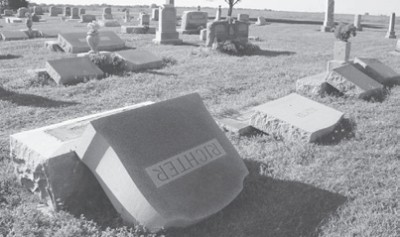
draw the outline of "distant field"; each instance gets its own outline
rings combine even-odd
[[[110,222],[107,216],[97,216],[93,222],[61,212],[50,218],[35,209],[40,200],[23,189],[14,175],[9,155],[9,135],[19,132],[102,111],[150,100],[156,102],[198,91],[213,116],[230,111],[240,111],[284,96],[295,91],[295,83],[297,79],[323,72],[327,61],[333,58],[333,33],[319,33],[320,25],[272,23],[263,26],[250,25],[250,35],[259,37],[263,41],[251,42],[263,49],[258,55],[236,57],[206,50],[198,35],[184,35],[180,37],[189,44],[180,46],[154,45],[151,41],[155,35],[139,35],[119,34],[128,47],[143,48],[159,56],[176,60],[176,64],[172,64],[158,70],[109,77],[104,79],[65,87],[46,81],[39,80],[26,70],[44,67],[46,60],[73,56],[67,54],[50,52],[44,48],[44,39],[35,39],[23,41],[0,41],[0,236],[141,236],[153,236],[142,231],[126,228],[117,217]],[[384,102],[368,102],[353,98],[328,96],[311,98],[343,112],[351,123],[352,135],[336,144],[327,145],[307,144],[276,140],[269,136],[241,137],[226,133],[251,171],[245,182],[244,190],[234,202],[217,214],[191,227],[165,231],[159,234],[169,237],[190,236],[255,236],[293,237],[304,236],[370,236],[399,237],[400,233],[399,181],[400,177],[400,87],[393,87]],[[388,54],[395,49],[396,40],[384,39],[389,18],[377,16],[364,16],[365,22],[379,27],[367,28],[352,39],[352,56],[377,58],[400,73],[400,56]],[[323,21],[323,13],[298,13],[244,10],[235,10],[234,15],[240,12],[248,12],[252,18],[262,15],[267,18],[318,21]],[[59,17],[51,18],[45,16],[47,22],[34,24],[33,28],[60,31],[86,30],[86,24],[62,21]],[[0,18],[0,31],[25,28],[24,24],[7,24]],[[353,22],[353,15],[339,15],[336,20]],[[149,8],[137,9],[131,11],[135,18],[132,24],[136,24],[137,15],[141,10],[150,12]],[[114,7],[113,11],[115,19],[122,19],[123,13]],[[101,14],[100,9],[88,9],[87,13]],[[204,8],[212,17],[216,10]],[[106,29],[120,33],[119,27]],[[9,59],[2,58],[8,54],[16,57]],[[178,8],[178,15],[186,9]]]

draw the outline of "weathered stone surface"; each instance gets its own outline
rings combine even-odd
[[[41,37],[48,38],[57,38],[59,33],[60,33],[59,31],[55,30],[40,30]]]
[[[108,20],[99,20],[98,23],[101,27],[119,27],[121,26],[119,22],[116,20],[106,19]]]
[[[122,27],[121,25],[121,33],[130,34],[154,34],[156,33],[156,29],[155,27],[137,26],[127,26],[123,25]]]
[[[334,43],[334,60],[338,61],[342,61],[347,62],[349,61],[351,46],[351,42],[345,42],[337,40]]]
[[[87,14],[81,14],[80,17],[81,21],[79,22],[84,23],[89,23],[93,21],[96,21],[96,17],[95,15]]]
[[[356,14],[354,17],[354,26],[356,27],[357,31],[362,31],[363,29],[361,22],[362,20],[362,16],[360,14]]]
[[[332,132],[343,116],[343,113],[331,108],[301,96],[294,93],[284,97],[253,108],[255,112],[251,118],[250,123],[252,126],[268,134],[290,140],[306,142],[313,142],[326,135]]]
[[[62,48],[59,46],[58,41],[46,41],[44,42],[45,48],[46,48],[51,51],[54,52],[64,52]]]
[[[79,8],[75,7],[74,7],[72,8],[71,9],[71,19],[80,19],[79,12]]]
[[[352,64],[348,64],[334,69],[330,72],[327,78],[327,82],[341,92],[347,95],[356,96],[362,99],[368,99],[372,97],[381,98],[383,94],[383,85],[373,79],[358,69]]]
[[[181,44],[183,40],[179,39],[179,34],[176,30],[176,10],[174,6],[172,5],[164,5],[160,7],[159,20],[159,24],[158,28],[156,32],[156,38],[152,40],[156,44]]]
[[[14,14],[12,10],[5,9],[4,12],[4,16],[13,16],[13,14]]]
[[[249,22],[249,15],[247,14],[238,14],[237,19],[238,21]]]
[[[22,23],[23,21],[23,19],[15,17],[7,17],[6,19],[5,17],[5,22],[8,23]]]
[[[85,80],[94,79],[103,77],[103,72],[93,63],[92,63],[88,57],[79,57],[75,58],[68,58],[46,61],[46,69],[48,73],[57,84],[75,84],[81,82]]]
[[[1,31],[0,34],[1,38],[6,41],[15,40],[24,40],[29,38],[27,34],[25,32],[21,31]]]
[[[371,58],[360,58],[356,57],[354,61],[355,66],[366,74],[380,83],[386,86],[399,85],[400,83],[400,74],[396,72],[391,68],[387,66],[377,59]]]
[[[86,14],[86,9],[84,8],[79,8],[79,15],[83,15]]]
[[[321,95],[327,92],[328,83],[325,81],[328,75],[327,71],[322,73],[318,74],[312,76],[299,79],[296,82],[296,92],[301,94],[310,95]]]
[[[64,50],[66,52],[70,53],[74,53],[89,52],[90,48],[86,41],[87,33],[85,32],[73,32],[69,33],[60,33],[58,36],[58,40],[60,45]],[[125,48],[125,43],[115,32],[109,31],[100,31],[100,42],[97,50],[104,51],[113,51],[123,49]]]
[[[62,9],[57,7],[52,6],[50,7],[49,8],[49,16],[54,17],[54,16],[58,16],[58,14],[62,14]]]
[[[351,62],[348,62],[340,60],[331,60],[327,62],[327,72],[329,72],[333,70],[333,69],[338,67],[343,66],[350,63]]]
[[[202,41],[206,41],[207,37],[207,29],[203,29],[200,31],[200,35],[199,39]]]
[[[158,8],[154,8],[152,9],[152,13],[151,20],[154,21],[158,21],[159,19],[159,10]]]
[[[145,50],[137,49],[135,50],[127,50],[117,51],[116,54],[118,56],[125,60],[125,66],[126,70],[130,71],[134,71],[151,69],[155,69],[159,68],[163,66],[163,62],[161,58]]]
[[[186,226],[199,221],[219,211],[227,205],[241,192],[244,178],[248,175],[247,169],[237,152],[206,109],[198,93],[181,97],[99,119],[91,122],[81,139],[77,154],[96,176],[115,208],[126,222],[130,223],[139,222],[152,230],[164,227]]]
[[[242,136],[243,136],[247,135],[251,133],[256,129],[250,125],[250,119],[254,112],[253,110],[249,110],[241,113],[240,112],[236,114],[230,115],[223,115],[216,117],[216,121],[222,128],[226,130]]]
[[[71,16],[71,7],[64,7],[64,16],[67,17]]]
[[[231,24],[227,21],[214,21],[207,24],[207,33],[206,46],[211,47],[214,41],[221,42],[228,40],[240,41],[247,44],[249,36],[249,24],[244,22],[238,21],[233,21]]]
[[[53,210],[65,209],[77,215],[84,214],[90,207],[101,206],[105,198],[105,194],[91,172],[80,160],[72,149],[75,143],[79,142],[79,138],[90,121],[105,116],[123,111],[135,109],[139,107],[151,104],[153,102],[146,102],[139,104],[130,106],[92,115],[70,120],[44,127],[11,135],[10,138],[10,151],[18,178],[25,187],[45,200]]]
[[[262,17],[258,17],[257,19],[257,23],[256,21],[255,25],[262,26],[267,24],[267,23],[264,17],[260,16]]]
[[[208,14],[207,12],[195,11],[184,11],[183,13],[181,27],[180,32],[184,34],[199,34],[201,30],[206,28],[208,19]]]
[[[140,13],[139,16],[139,25],[142,26],[149,26],[150,24],[150,15],[146,13]]]

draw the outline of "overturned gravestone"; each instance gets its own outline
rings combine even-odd
[[[318,141],[318,139],[332,132],[337,124],[342,120],[343,113],[331,108],[294,93],[284,97],[261,105],[253,108],[255,112],[251,118],[250,123],[252,126],[268,134],[290,140],[308,142],[313,142]]]
[[[337,92],[337,90],[326,82],[326,79],[328,75],[327,71],[322,73],[311,76],[299,79],[296,82],[296,92],[300,94],[311,95],[322,95],[326,93],[331,94],[329,93]]]
[[[163,62],[162,59],[147,51],[138,49],[136,50],[124,50],[116,52],[116,55],[125,60],[125,70],[130,71],[134,71],[151,69],[155,69],[159,68],[163,66]]]
[[[59,45],[62,47],[65,52],[70,53],[78,53],[87,52],[91,49],[88,45],[86,40],[87,34],[86,32],[75,32],[71,33],[60,33],[58,36]],[[112,51],[119,50],[125,48],[125,44],[119,36],[115,33],[111,31],[100,31],[100,42],[98,48],[101,51]]]
[[[0,33],[1,39],[5,41],[18,40],[24,40],[29,38],[29,36],[23,31],[1,31]]]
[[[195,11],[184,11],[183,13],[181,27],[180,32],[183,34],[199,34],[201,29],[205,29],[207,25],[208,18],[208,14],[207,12]]]
[[[76,151],[78,155],[94,174],[110,199],[115,208],[126,222],[133,223],[139,222],[150,229],[159,229],[163,227],[187,226],[203,219],[219,211],[227,205],[239,194],[243,187],[243,181],[249,172],[235,149],[219,128],[205,107],[198,94],[192,94],[159,103],[95,120],[90,123],[81,139],[80,144]]]
[[[74,119],[44,127],[18,133],[10,136],[10,151],[17,176],[22,185],[40,197],[51,207],[56,210],[65,209],[76,215],[87,214],[86,211],[92,207],[102,206],[102,201],[107,200],[100,186],[88,168],[82,163],[73,150],[89,122],[94,119],[115,113],[133,109],[151,104],[153,102],[146,102],[138,104]]]
[[[356,57],[354,60],[354,65],[366,74],[380,83],[386,86],[399,85],[400,83],[400,74],[396,72],[391,68],[387,66],[380,61],[376,59],[372,58],[360,58]]]
[[[253,128],[250,124],[250,119],[254,112],[253,110],[249,110],[247,111],[241,112],[234,114],[227,114],[221,115],[216,118],[216,122],[225,130],[229,131],[242,136],[247,135],[255,131],[254,126]]]
[[[373,79],[358,69],[352,64],[348,64],[334,69],[330,72],[326,80],[328,83],[344,94],[352,96],[356,96],[362,99],[379,98],[383,97],[384,90],[383,85]]]
[[[67,58],[55,60],[51,60],[46,62],[46,69],[48,73],[57,84],[75,84],[81,82],[85,80],[101,78],[104,74],[102,70],[97,67],[88,57],[79,57],[75,58]]]

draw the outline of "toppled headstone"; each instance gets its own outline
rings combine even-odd
[[[85,81],[85,80],[96,79],[102,78],[104,74],[102,70],[95,65],[88,57],[78,57],[76,58],[67,58],[52,60],[46,62],[46,69],[48,73],[54,81],[58,84],[74,84]]]
[[[205,29],[207,25],[208,18],[208,14],[207,12],[195,11],[184,11],[183,13],[181,27],[180,32],[184,34],[199,34],[200,30]]]
[[[312,76],[299,79],[296,82],[296,92],[301,94],[310,95],[322,95],[326,92],[328,92],[329,88],[328,90],[329,84],[325,81],[328,75],[327,71],[322,73],[318,74]]]
[[[159,20],[159,26],[156,32],[156,38],[152,40],[154,43],[159,44],[181,44],[183,40],[179,39],[179,34],[176,29],[176,8],[171,4],[167,4],[169,5],[164,5],[160,7]]]
[[[387,66],[377,59],[371,58],[360,58],[356,57],[354,60],[354,64],[366,74],[380,83],[386,86],[399,85],[400,83],[400,74],[396,72],[391,68]]]
[[[46,49],[50,50],[48,51],[57,52],[64,52],[62,48],[59,46],[58,41],[45,41],[44,44]]]
[[[163,66],[163,62],[162,59],[153,54],[149,52],[144,50],[137,49],[135,50],[126,50],[118,51],[117,50],[116,55],[125,60],[125,67],[127,71],[134,71],[151,69],[155,69],[159,68]]]
[[[15,40],[24,40],[29,38],[27,34],[25,32],[21,31],[1,31],[0,33],[2,40],[8,41]]]
[[[192,94],[98,119],[90,122],[83,135],[76,151],[78,155],[94,174],[99,181],[115,208],[121,215],[124,221],[131,223],[139,222],[151,230],[172,227],[183,227],[197,222],[219,211],[230,203],[241,191],[243,187],[243,181],[249,172],[235,149],[215,122],[207,110],[198,94]]]
[[[381,98],[384,92],[384,86],[361,71],[351,64],[348,64],[343,66],[333,69],[329,74],[326,80],[328,83],[344,94],[352,96],[356,96],[362,99]]]
[[[268,134],[289,140],[308,142],[314,142],[326,135],[331,133],[343,117],[343,113],[319,103],[294,93],[284,97],[261,105],[253,108],[254,113],[250,120],[250,124],[254,127]]]
[[[62,47],[65,52],[70,53],[78,53],[87,52],[91,49],[88,45],[86,40],[87,34],[86,32],[73,32],[69,33],[60,33],[58,36],[59,45]],[[119,50],[125,48],[125,43],[115,32],[109,31],[100,31],[100,38],[99,51],[112,51]]]
[[[73,149],[90,121],[111,114],[133,109],[151,104],[152,102],[142,103],[100,113],[74,119],[51,125],[44,127],[18,133],[10,136],[10,151],[17,175],[23,186],[40,197],[54,210],[65,209],[75,214],[86,214],[84,211],[90,207],[102,204],[99,196],[105,196],[99,184],[90,171],[80,160],[76,155]]]

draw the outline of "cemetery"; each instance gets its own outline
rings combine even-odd
[[[234,7],[230,17],[228,6],[221,0],[216,7],[201,6],[183,7],[173,0],[168,0],[161,4],[120,6],[112,5],[34,5],[0,12],[0,236],[136,236],[140,237],[227,236],[385,236],[394,237],[400,234],[399,200],[400,160],[400,41],[396,38],[400,23],[394,9],[384,15],[344,14],[337,11],[340,1],[326,0],[318,13],[247,9]]]

